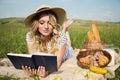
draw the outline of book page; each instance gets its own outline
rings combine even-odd
[[[28,54],[24,54],[14,53],[9,53],[6,55],[16,56],[27,57],[31,57],[33,55]]]
[[[41,52],[34,52],[36,53],[32,53],[32,55],[37,55],[48,56],[56,56],[53,54]]]

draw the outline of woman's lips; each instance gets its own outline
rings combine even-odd
[[[48,32],[50,31],[48,30],[43,30],[43,32],[47,33]]]

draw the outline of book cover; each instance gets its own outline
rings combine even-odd
[[[7,56],[13,64],[16,69],[22,69],[22,66],[26,66],[36,69],[38,69],[39,66],[44,66],[46,70],[46,71],[50,72],[54,72],[57,71],[57,56],[51,55],[51,54],[37,53],[31,54],[33,55],[27,54],[22,54],[8,53]]]

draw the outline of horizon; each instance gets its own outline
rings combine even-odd
[[[76,19],[89,20],[111,22],[120,22],[120,8],[119,10],[120,4],[120,0],[75,0],[77,1],[71,0],[39,0],[41,1],[33,0],[23,0],[25,1],[14,0],[8,1],[10,0],[0,0],[0,18],[4,18],[17,17],[24,17],[24,18],[33,12],[34,12],[35,9],[40,5],[44,4],[48,4],[55,7],[60,7],[65,9],[67,13],[67,17],[70,18]]]
[[[84,19],[80,19],[74,18],[74,20],[80,20],[87,21],[91,21],[102,22],[106,22],[115,23],[119,23],[120,21],[115,21],[117,22],[113,21],[114,22],[110,21],[106,21],[98,20],[94,20]],[[22,18],[26,18],[24,17],[8,17],[4,18],[0,18],[1,19],[7,19],[10,18],[8,19],[13,18],[18,18],[16,19]],[[69,18],[68,17],[68,19],[69,19]]]

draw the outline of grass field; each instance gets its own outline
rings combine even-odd
[[[114,45],[111,47],[120,48],[120,22],[112,23],[114,22],[104,22],[100,21],[80,20],[75,20],[75,21],[71,26],[69,29],[70,34],[73,48],[82,48],[84,42],[87,41],[87,32],[91,30],[91,25],[92,23],[96,23],[99,29],[101,39],[107,43],[109,45]],[[0,19],[0,58],[6,57],[6,53],[10,52],[17,53],[27,53],[27,49],[26,45],[25,38],[27,31],[27,27],[26,29],[23,23],[24,18],[7,18],[5,19]],[[116,71],[116,77],[113,79],[108,79],[111,80],[119,80],[120,78],[119,73],[120,75],[120,66]],[[5,80],[4,78],[3,80]]]

